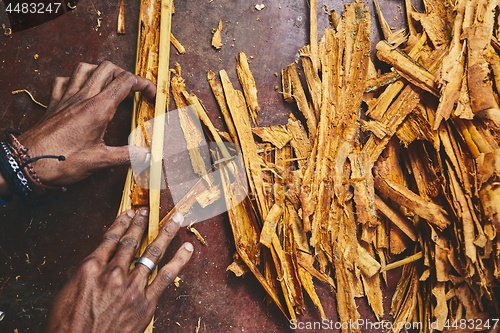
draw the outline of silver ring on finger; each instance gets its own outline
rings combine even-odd
[[[151,273],[154,271],[156,266],[154,262],[148,258],[146,257],[139,257],[136,262],[136,266],[137,264],[141,264],[145,266],[149,269]]]

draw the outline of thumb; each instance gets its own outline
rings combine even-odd
[[[130,164],[134,167],[149,167],[150,159],[150,152],[148,148],[129,145],[131,146],[122,146],[118,147],[106,146],[106,157],[104,160],[106,161],[104,167],[108,167],[120,165],[126,165]]]

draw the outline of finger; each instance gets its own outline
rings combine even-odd
[[[103,90],[100,95],[104,104],[106,109],[112,111],[106,115],[111,119],[114,115],[114,113],[119,104],[127,97],[130,92],[142,92],[147,99],[153,100],[156,94],[156,87],[151,81],[133,74],[124,70],[108,85]]]
[[[92,73],[85,84],[82,88],[86,96],[86,98],[90,98],[98,94],[109,84],[125,70],[109,61],[105,61],[100,64],[97,67]]]
[[[103,150],[100,154],[98,168],[105,168],[120,165],[126,165],[131,164],[135,166],[141,166],[145,165],[149,166],[150,158],[150,150],[147,148],[135,146],[123,146],[117,147],[109,146],[105,146]]]
[[[93,257],[99,260],[104,263],[107,263],[115,251],[119,242],[121,238],[126,232],[130,225],[135,214],[133,210],[127,210],[119,215],[104,235],[101,243],[91,255]]]
[[[72,97],[81,89],[92,73],[97,67],[97,65],[80,62],[77,66],[71,76],[67,85],[67,88],[60,101],[60,103],[64,103],[70,98]]]
[[[130,226],[125,234],[120,240],[114,257],[110,262],[115,265],[120,267],[124,267],[128,268],[136,252],[139,245],[147,223],[148,219],[148,210],[145,208],[141,208],[135,215]]]
[[[182,214],[178,213],[174,213],[168,222],[164,226],[160,228],[160,232],[154,241],[148,245],[142,256],[148,258],[156,265],[159,263],[165,252],[168,246],[177,233],[183,220],[184,220]],[[132,278],[144,286],[148,277],[151,273],[150,269],[144,265],[138,263],[132,273]]]
[[[162,294],[165,290],[168,285],[172,283],[175,278],[187,263],[191,257],[194,249],[192,243],[184,243],[174,256],[173,259],[163,266],[151,284],[147,287],[146,292],[146,298],[150,300],[157,301]]]
[[[52,115],[56,113],[57,108],[62,97],[66,90],[69,81],[69,77],[56,77],[53,82],[49,104],[46,112],[42,119],[43,120],[47,119]]]
[[[50,100],[48,107],[48,109],[56,108],[54,107],[59,103],[63,96],[66,90],[69,81],[69,77],[56,77],[53,82],[53,83]]]

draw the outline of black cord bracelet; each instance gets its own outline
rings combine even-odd
[[[4,142],[0,142],[0,172],[3,176],[11,191],[13,193],[20,196],[21,198],[26,199],[30,197],[33,193],[33,190],[29,183],[29,182],[20,165],[13,156],[12,152],[8,145]]]

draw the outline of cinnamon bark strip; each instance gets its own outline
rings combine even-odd
[[[287,69],[282,69],[281,72],[282,91],[284,102],[290,103],[294,101],[292,90],[292,87],[290,75]]]
[[[495,9],[498,5],[497,1],[483,0],[478,0],[474,8],[475,15],[473,25],[464,32],[467,43],[467,76],[472,110],[474,114],[486,115],[488,111],[492,111],[496,113],[500,112],[497,100],[493,92],[493,84],[491,78],[491,71],[488,62],[489,47],[491,38],[491,33],[495,23]],[[473,4],[469,2],[469,7]]]
[[[257,148],[255,143],[253,137],[246,105],[245,100],[242,93],[234,89],[226,72],[221,69],[220,77],[228,105],[235,127],[241,147],[243,153],[245,166],[251,190],[255,194],[258,209],[262,218],[266,217],[269,210],[266,201],[266,197],[264,193],[264,187],[261,166],[262,162],[257,153]]]
[[[310,107],[300,80],[296,66],[292,62],[287,68],[287,72],[289,73],[291,81],[293,95],[299,109],[304,116],[306,120],[307,127],[310,140],[313,141],[316,135],[316,131],[317,123],[316,117],[313,111]]]
[[[460,96],[460,91],[465,70],[464,65],[465,57],[463,53],[463,42],[461,37],[464,20],[465,9],[468,2],[467,0],[460,0],[455,7],[456,16],[453,24],[452,37],[448,54],[444,57],[440,74],[437,78],[440,88],[441,95],[439,104],[437,109],[433,129],[438,129],[440,122],[449,118],[453,110],[455,103],[457,103]]]
[[[298,50],[300,55],[305,78],[308,87],[308,91],[311,97],[312,106],[316,119],[318,118],[321,107],[321,80],[318,74],[317,66],[314,65],[313,56],[313,52],[310,46],[305,46]]]
[[[156,84],[157,80],[158,57],[160,22],[159,18],[160,14],[160,1],[154,0],[150,0],[141,2],[139,14],[139,29],[137,45],[136,64],[135,73],[150,80]],[[131,126],[133,131],[137,126],[140,130],[134,131],[136,135],[131,138],[131,144],[136,145],[142,145],[150,148],[151,140],[147,133],[151,133],[149,120],[153,119],[154,115],[154,105],[142,97],[135,95]],[[133,176],[131,169],[128,173],[122,198],[131,198],[123,200],[119,212],[135,207],[147,205],[149,202],[149,190],[140,187]],[[147,175],[134,175],[141,178],[140,184],[148,182]]]
[[[234,123],[231,117],[225,97],[223,87],[221,81],[217,78],[215,73],[210,70],[207,73],[207,79],[224,119],[225,124],[232,141],[234,144],[239,145],[239,142]]]
[[[214,33],[213,34],[211,44],[214,48],[218,50],[222,48],[222,39],[221,32],[223,28],[223,25],[222,20],[219,20],[218,25]]]
[[[384,202],[380,197],[376,195],[375,198],[375,205],[378,211],[379,211],[385,216],[407,236],[413,241],[417,241],[417,237],[418,235],[413,224],[409,220],[404,217],[397,211],[393,209]]]
[[[240,259],[245,263],[248,268],[263,287],[267,293],[285,316],[289,317],[278,295],[278,291],[274,285],[268,282],[257,266],[260,261],[259,239],[260,233],[257,224],[257,217],[254,215],[254,211],[248,198],[243,199],[242,197],[247,195],[238,190],[238,186],[234,187],[235,190],[231,189],[227,168],[222,168],[221,173],[222,185],[224,189],[224,195],[228,209],[228,214],[230,223],[233,233],[236,249]],[[236,174],[234,178],[237,180],[244,176],[242,172],[240,175]]]
[[[307,136],[307,133],[302,123],[293,117],[289,117],[286,127],[292,138],[290,143],[294,151],[297,161],[299,168],[303,168],[306,164],[306,159],[310,156],[312,149],[311,144]]]
[[[440,230],[442,230],[450,224],[446,211],[441,207],[431,202],[427,201],[407,188],[393,183],[387,180],[377,167],[375,167],[375,188],[396,203],[405,207],[411,210],[435,226]]]
[[[281,149],[287,144],[289,143],[292,138],[291,134],[288,132],[287,128],[283,125],[275,125],[277,126],[265,127],[257,127],[252,129],[252,132],[256,135],[261,138],[262,141],[271,143],[273,145],[277,148]]]
[[[170,53],[170,43],[172,8],[172,4],[173,0],[162,0],[160,16],[161,14],[160,24],[158,68],[157,85],[157,89],[154,114],[155,120],[153,128],[151,143],[151,155],[149,187],[150,188],[149,197],[150,212],[149,213],[148,238],[148,243],[151,243],[157,236],[159,231],[160,213],[160,191],[165,181],[163,178],[163,151],[165,123],[165,116],[169,100],[170,82],[169,71]],[[152,324],[147,330],[152,331]]]
[[[318,39],[318,32],[317,9],[317,0],[310,0],[310,11],[309,9],[310,17],[310,36],[309,40],[311,52],[311,58],[313,70],[317,71],[319,67],[319,62]]]
[[[236,69],[239,81],[241,85],[250,114],[254,125],[258,124],[258,121],[260,109],[257,96],[257,89],[254,77],[250,69],[247,56],[243,51],[238,54],[236,65]]]
[[[205,140],[202,132],[198,128],[193,117],[196,116],[195,110],[192,110],[190,106],[192,102],[187,102],[185,93],[187,93],[185,85],[185,81],[181,76],[180,65],[176,64],[173,77],[172,78],[172,92],[177,109],[179,118],[179,122],[186,141],[186,145],[190,158],[192,168],[195,173],[201,176],[206,176],[208,167],[199,148],[204,145]]]
[[[126,33],[125,18],[125,0],[120,0],[120,4],[118,17],[117,24],[117,33],[122,35]]]
[[[490,153],[484,155],[479,161],[479,167],[478,169],[480,185],[479,198],[480,198],[485,217],[487,218],[488,222],[493,224],[496,229],[497,235],[500,234],[500,188],[498,180],[500,179],[500,150],[498,149]]]
[[[380,41],[377,45],[377,57],[383,61],[388,63],[394,67],[398,72],[400,74],[413,84],[414,84],[420,88],[429,92],[434,95],[438,96],[439,95],[437,87],[435,83],[435,76],[417,62],[413,60],[400,50],[394,48],[385,41]]]
[[[172,44],[176,49],[179,54],[185,54],[185,49],[184,47],[172,33],[170,35],[170,41]]]
[[[372,166],[367,153],[355,152],[349,154],[351,170],[351,176],[350,180],[354,189],[354,201],[356,206],[357,220],[363,225],[367,225],[371,227],[375,227],[377,223],[375,208],[375,196],[373,182],[373,177],[371,172]]]

